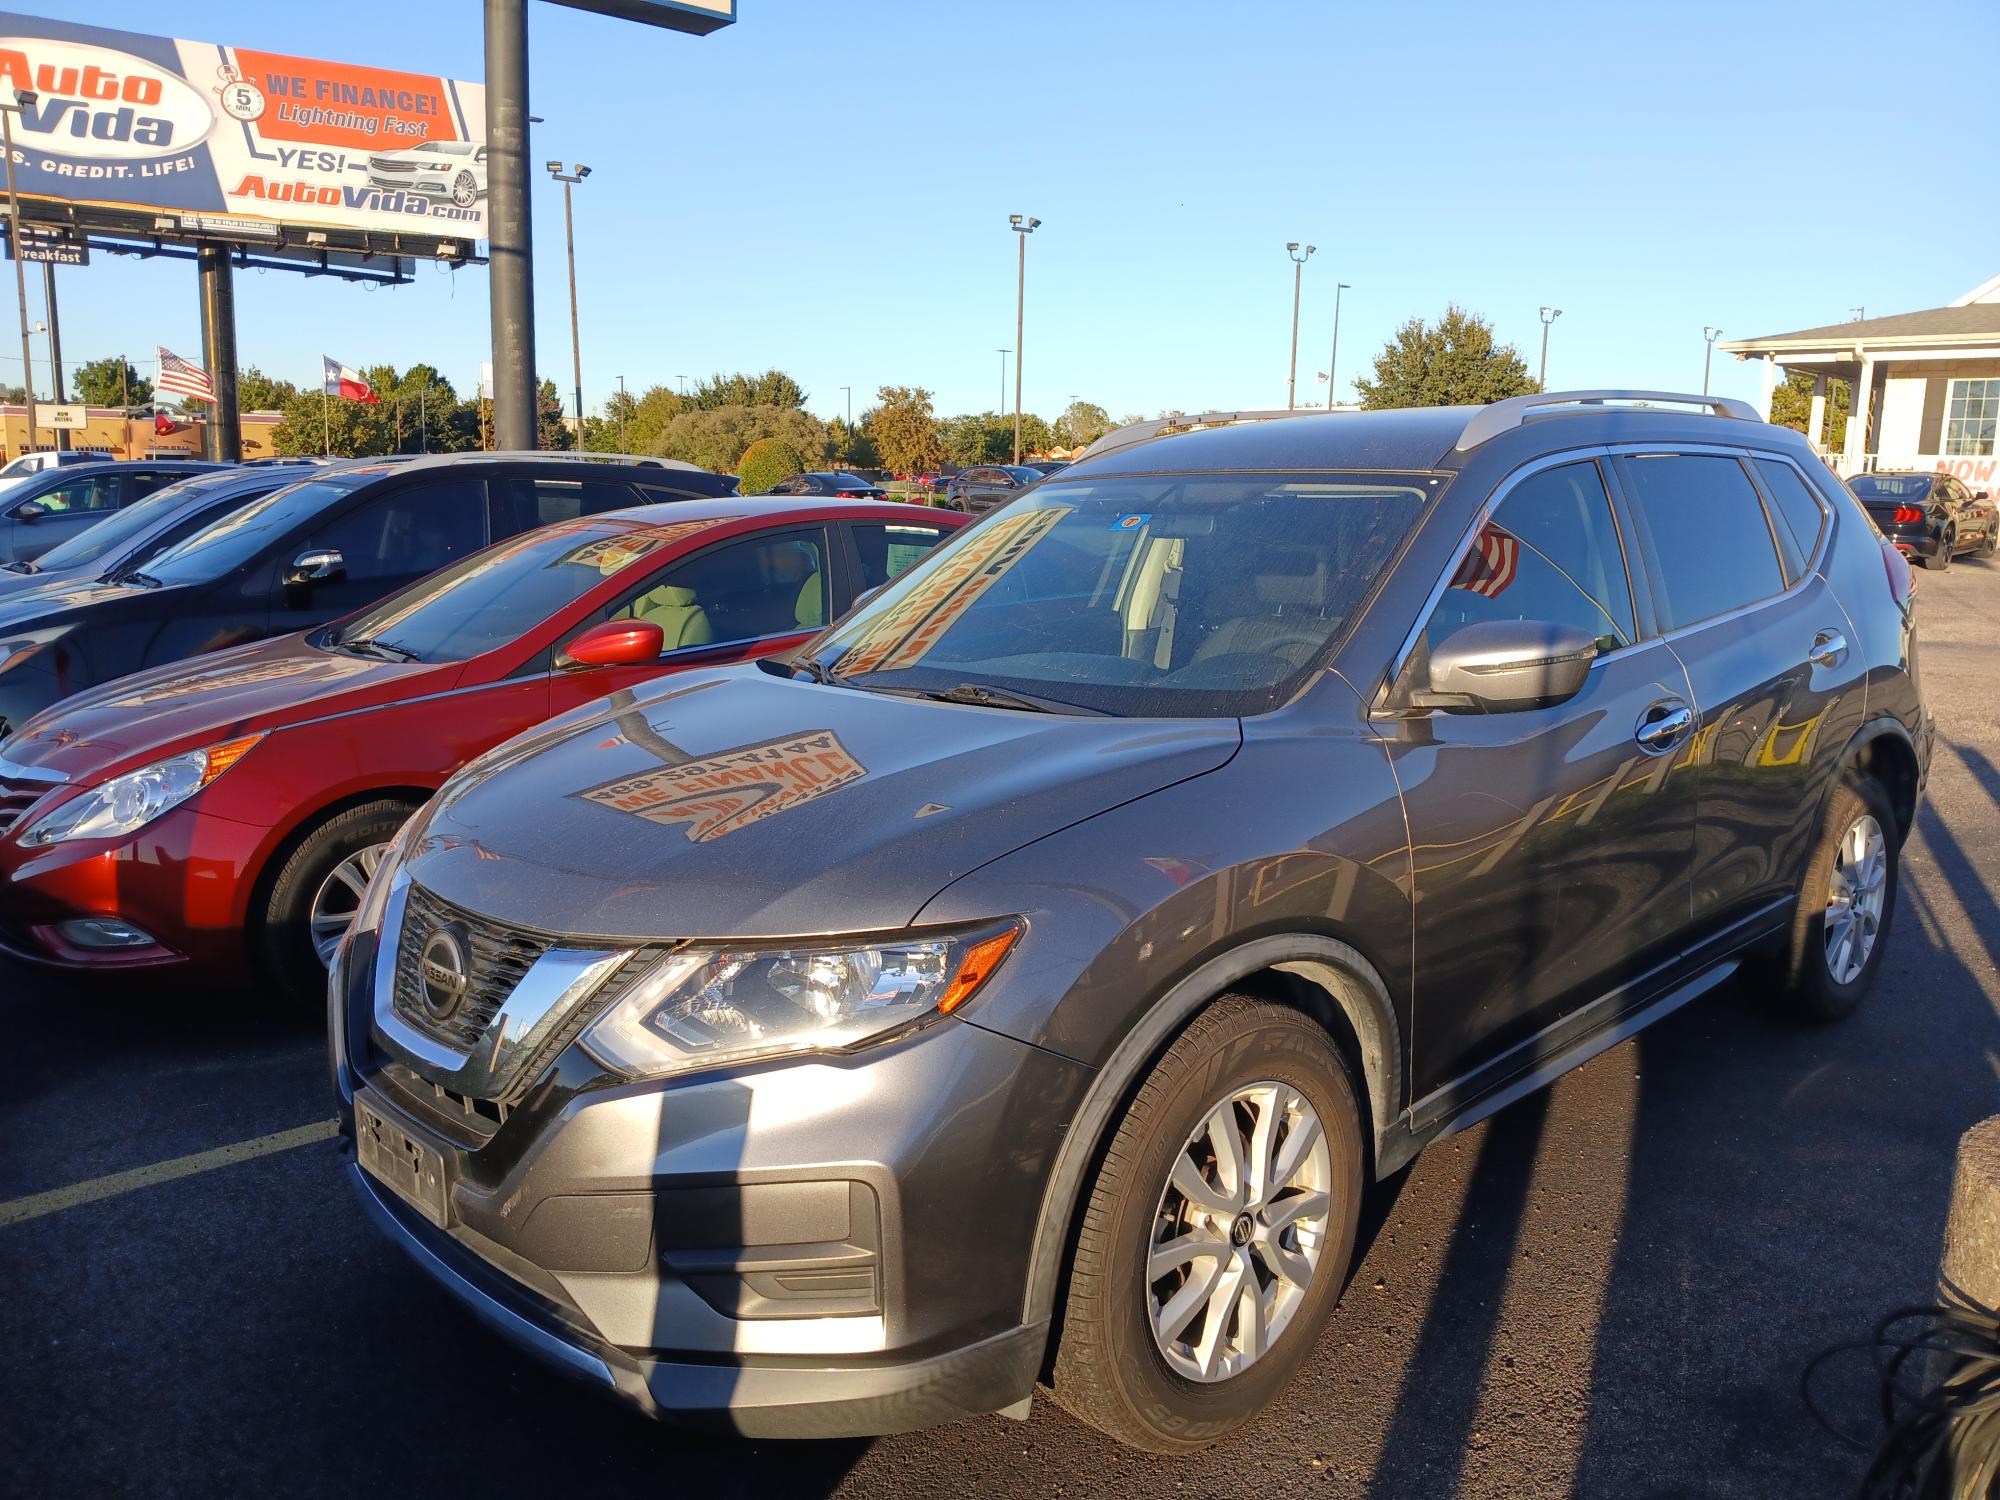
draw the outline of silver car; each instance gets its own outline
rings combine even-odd
[[[371,154],[368,160],[369,185],[380,189],[409,191],[446,198],[460,207],[470,207],[485,196],[488,190],[487,147],[470,142],[452,141],[426,141],[409,149]]]

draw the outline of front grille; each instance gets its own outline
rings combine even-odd
[[[553,945],[550,939],[509,928],[447,902],[413,883],[408,889],[395,970],[393,1006],[399,1018],[428,1037],[463,1051],[471,1050],[527,971]],[[449,927],[461,936],[467,955],[470,983],[465,998],[450,1015],[440,1020],[424,1004],[418,963],[423,946],[438,929]]]
[[[417,164],[408,162],[388,161],[373,157],[370,162],[370,170],[375,173],[387,174],[396,173],[416,173],[419,169]]]
[[[0,778],[0,836],[6,836],[25,815],[29,809],[53,788],[45,783],[37,783]]]

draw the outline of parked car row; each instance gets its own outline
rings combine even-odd
[[[678,476],[480,457],[323,471],[270,493],[71,602],[110,625],[0,624],[0,690],[72,671],[0,744],[0,945],[43,964],[247,971],[305,1003],[325,994],[341,1125],[363,1211],[446,1291],[523,1349],[647,1412],[763,1435],[871,1435],[1026,1406],[1039,1389],[1120,1442],[1164,1453],[1204,1447],[1256,1417],[1307,1357],[1348,1277],[1366,1185],[1741,971],[1794,1018],[1829,1022],[1855,1010],[1878,972],[1936,731],[1919,687],[1910,568],[1801,437],[1724,398],[1595,391],[1526,396],[1482,408],[1309,415],[1147,438],[1111,433],[1056,476],[958,477],[968,514],[829,495],[653,499]],[[246,643],[107,681],[101,662],[183,657],[238,629]]]

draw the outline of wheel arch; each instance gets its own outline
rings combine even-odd
[[[435,794],[435,789],[416,784],[394,784],[353,789],[299,813],[277,831],[258,856],[258,867],[246,886],[242,925],[246,933],[257,929],[262,921],[262,913],[279,872],[295,850],[327,821],[349,810],[377,801],[394,800],[410,803],[413,810]]]
[[[1058,1298],[1084,1193],[1116,1126],[1120,1108],[1163,1052],[1198,1013],[1226,993],[1244,990],[1294,1006],[1320,1023],[1360,1082],[1364,1138],[1370,1149],[1369,1175],[1382,1155],[1403,1108],[1405,1043],[1386,984],[1370,961],[1355,947],[1332,937],[1301,933],[1262,937],[1213,957],[1169,988],[1120,1041],[1097,1072],[1067,1132],[1046,1185],[1031,1254],[1023,1311],[1024,1322],[1058,1325]]]
[[[1900,846],[1912,830],[1924,778],[1918,751],[1906,727],[1899,720],[1887,716],[1871,720],[1858,730],[1843,749],[1838,764],[1842,773],[1859,773],[1878,781],[1887,795],[1897,820],[1897,841]],[[1831,796],[1831,784],[1825,796]]]

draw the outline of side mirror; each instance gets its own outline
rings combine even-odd
[[[1974,500],[1983,501],[1990,498],[1990,492],[1985,490],[1974,491],[1972,497]]]
[[[14,517],[20,521],[32,523],[41,519],[48,513],[46,507],[37,501],[30,500],[23,503],[13,512]]]
[[[1411,707],[1480,712],[1507,712],[1555,704],[1573,697],[1582,687],[1598,649],[1594,638],[1579,627],[1545,622],[1501,620],[1465,626],[1430,649],[1429,689],[1410,694]]]
[[[586,630],[572,640],[562,654],[559,664],[565,667],[589,667],[643,664],[657,659],[664,651],[664,632],[658,624],[639,620],[605,621]]]
[[[309,550],[296,557],[284,577],[284,584],[289,587],[297,587],[344,578],[346,571],[343,554],[337,549],[326,548]]]

